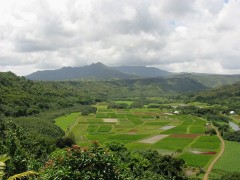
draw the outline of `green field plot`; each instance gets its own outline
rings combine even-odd
[[[119,120],[119,124],[122,126],[130,127],[135,124],[127,119],[117,119]]]
[[[139,140],[144,138],[148,136],[147,135],[137,134],[116,134],[118,135],[113,135],[108,137],[109,140],[116,140],[123,143],[126,143]]]
[[[96,113],[96,118],[109,118],[108,114],[106,113]]]
[[[152,115],[141,115],[141,118],[146,119],[154,119],[156,117]]]
[[[97,112],[102,113],[114,112],[114,110],[110,109],[97,109]]]
[[[182,125],[175,127],[171,129],[167,130],[162,133],[166,134],[183,134],[187,133],[187,131],[188,125]]]
[[[236,171],[240,172],[240,143],[236,142],[229,141],[225,141],[225,150],[222,156],[217,162],[214,167],[214,169],[222,170],[230,172],[232,171]]]
[[[182,124],[186,125],[190,125],[194,123],[193,122],[192,116],[188,115],[173,115],[172,117],[179,119],[182,123]]]
[[[198,134],[203,134],[205,131],[205,126],[201,125],[191,125],[189,128],[189,133]]]
[[[220,141],[217,136],[202,136],[198,139],[197,140],[197,141],[191,145],[191,148],[205,149],[218,150],[220,146]]]
[[[117,114],[115,113],[107,113],[108,118],[117,118]]]
[[[140,149],[138,150],[146,149],[150,149],[151,148],[151,144],[144,144],[144,147],[142,143],[136,142],[132,142],[127,144],[126,143],[126,147],[130,149]]]
[[[133,103],[133,101],[113,101],[118,104],[124,103],[129,105]]]
[[[86,124],[78,124],[75,126],[74,127],[71,132],[73,133],[76,141],[77,142],[79,143],[88,140],[85,138],[87,127],[88,129],[88,125]]]
[[[126,117],[127,119],[136,125],[140,125],[144,123],[143,122],[140,118],[140,117],[135,115],[129,114],[127,114]]]
[[[175,117],[177,118],[184,123],[181,124],[183,125],[202,125],[204,126],[206,122],[206,121],[200,118],[194,116],[188,115],[180,115]]]
[[[74,123],[76,119],[80,114],[78,113],[71,113],[71,114],[63,116],[60,117],[55,119],[55,124],[60,127],[60,128],[66,132],[67,128]]]
[[[112,126],[110,125],[100,125],[100,126],[97,131],[100,132],[111,132],[112,128]]]
[[[117,118],[126,118],[126,114],[117,114]]]
[[[165,122],[155,121],[151,121],[149,122],[145,122],[144,125],[158,126],[164,126],[168,124],[169,124],[169,122]]]
[[[106,134],[98,133],[93,133],[95,134],[90,134],[86,135],[87,140],[88,138],[88,142],[90,145],[92,141],[98,141],[99,143],[103,143],[110,140],[107,139],[107,138]]]
[[[97,132],[97,131],[99,127],[99,125],[98,125],[93,124],[89,125],[86,131],[89,132]]]
[[[165,138],[156,143],[152,146],[153,148],[166,149],[172,150],[183,149],[189,145],[194,139],[188,138],[176,138],[169,137]]]
[[[181,159],[185,160],[186,164],[190,166],[197,167],[202,167],[206,166],[208,162],[209,162],[212,157],[213,159],[213,155],[199,154],[186,153],[182,154],[179,158],[183,158]]]

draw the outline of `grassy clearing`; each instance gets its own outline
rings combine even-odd
[[[225,141],[225,150],[222,157],[220,158],[216,164],[215,163],[214,169],[227,171],[229,172],[233,171],[237,171],[240,172],[240,143],[237,142]]]
[[[197,154],[187,153],[182,154],[179,158],[180,158],[184,159],[187,165],[195,167],[204,167],[209,162],[212,157],[213,159],[213,155],[209,155]]]
[[[55,124],[61,128],[62,130],[66,132],[69,126],[73,124],[78,116],[81,114],[77,113],[71,113],[71,114],[63,116],[60,117],[55,119]]]

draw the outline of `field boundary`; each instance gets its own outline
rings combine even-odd
[[[219,153],[212,162],[209,166],[204,176],[203,180],[208,180],[209,176],[209,175],[211,172],[213,167],[218,160],[222,155],[224,152],[225,147],[225,143],[220,134],[218,130],[215,126],[213,126],[216,131],[217,135],[221,142],[221,149]]]
[[[73,129],[78,123],[78,117],[77,117],[74,122],[75,123],[73,123],[68,127],[66,133],[65,131],[65,136],[67,136]]]

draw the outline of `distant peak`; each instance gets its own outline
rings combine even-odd
[[[100,68],[106,68],[107,66],[100,62],[96,62],[98,63],[93,63],[90,65],[89,66],[89,67]]]

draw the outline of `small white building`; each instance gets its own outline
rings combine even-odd
[[[178,111],[174,111],[173,114],[179,115],[181,113]]]
[[[230,111],[229,114],[231,115],[235,115],[236,114],[235,111]]]

